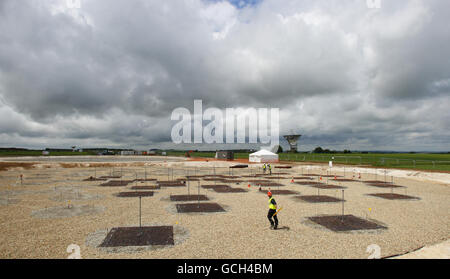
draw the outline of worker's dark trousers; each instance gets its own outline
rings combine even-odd
[[[278,220],[276,214],[274,217],[273,215],[277,212],[276,211],[275,209],[269,209],[268,214],[267,216],[269,220],[271,225],[277,227],[278,225]],[[272,216],[273,218],[273,219],[272,221]]]

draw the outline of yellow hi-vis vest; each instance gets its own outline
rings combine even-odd
[[[272,209],[276,210],[276,205],[272,204],[271,202],[273,198],[272,196],[269,200],[269,208]]]

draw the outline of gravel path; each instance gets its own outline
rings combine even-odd
[[[91,167],[42,170],[54,180],[62,181],[54,183],[18,186],[0,179],[0,191],[17,191],[13,198],[17,200],[16,204],[0,205],[0,258],[67,258],[67,245],[74,244],[80,245],[82,258],[309,258],[366,258],[370,255],[366,250],[369,245],[376,244],[381,248],[381,257],[404,254],[422,247],[442,242],[450,238],[450,189],[448,185],[403,177],[395,178],[395,184],[407,187],[393,190],[395,193],[414,196],[421,199],[409,201],[382,199],[366,195],[376,193],[390,193],[390,189],[372,188],[361,182],[332,182],[328,183],[346,187],[344,209],[346,214],[378,221],[387,226],[388,230],[338,233],[305,222],[307,217],[326,214],[333,215],[342,213],[342,203],[300,203],[289,196],[275,195],[276,202],[284,208],[278,215],[281,230],[274,231],[269,229],[269,223],[266,217],[268,208],[267,197],[259,192],[257,187],[244,182],[231,187],[249,190],[243,193],[217,193],[212,190],[200,188],[200,193],[223,206],[226,212],[218,213],[180,214],[173,210],[174,203],[169,200],[170,195],[187,194],[187,187],[160,188],[152,197],[142,198],[142,225],[154,224],[180,226],[183,237],[175,246],[161,249],[127,249],[110,252],[92,246],[92,235],[98,237],[105,230],[120,226],[135,226],[139,224],[139,198],[115,198],[114,193],[130,189],[135,183],[125,187],[97,187],[102,181],[81,181],[87,177],[76,175],[81,172],[92,173]],[[77,188],[84,194],[101,199],[72,200],[73,205],[77,208],[103,208],[85,215],[62,216],[52,219],[34,218],[32,213],[49,208],[60,208],[66,206],[66,201],[55,199],[54,188],[63,186]],[[173,168],[196,168],[190,175],[210,174],[214,172],[228,175],[228,169],[220,169],[220,166],[230,166],[227,162],[186,162],[166,162]],[[317,189],[310,186],[291,183],[291,177],[303,175],[299,166],[281,171],[291,173],[279,181],[285,185],[282,189],[296,191],[303,195],[317,195]],[[165,162],[153,165],[155,175],[151,175],[152,167],[147,166],[147,176],[162,180],[173,179],[164,169]],[[138,175],[143,175],[143,167],[128,167],[121,179],[132,180]],[[38,172],[32,169],[1,172],[2,177],[17,177],[21,172],[25,177]],[[341,198],[342,190],[321,190],[320,194]],[[256,172],[261,169],[233,169],[234,176],[248,175],[250,171]],[[97,176],[110,175],[110,168],[96,168]],[[362,174],[362,180],[375,180],[374,175],[369,172]],[[173,180],[181,178],[186,171],[175,171]],[[191,185],[191,194],[198,194],[197,181]],[[63,182],[67,176],[80,182]],[[267,254],[267,244],[272,243],[273,249]],[[353,178],[347,170],[345,178]],[[321,169],[315,169],[315,173],[323,173]],[[247,181],[253,178],[236,178]],[[201,184],[215,184],[209,181]]]

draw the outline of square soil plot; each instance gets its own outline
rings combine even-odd
[[[385,199],[394,200],[419,200],[419,198],[411,196],[403,195],[392,193],[379,193],[377,194],[370,194],[368,195],[372,196]]]
[[[330,196],[320,195],[314,195],[310,196],[298,196],[294,198],[307,202],[312,203],[325,203],[342,202],[342,199],[335,198]]]
[[[158,184],[159,186],[164,187],[182,187],[186,186],[186,184],[179,181],[159,181]]]
[[[163,245],[174,245],[173,228],[172,226],[153,226],[151,227],[123,227],[115,228],[111,229],[106,237],[100,245],[100,247],[110,247],[133,246]]]
[[[401,186],[389,183],[380,182],[378,183],[368,183],[367,185],[369,186],[381,188],[404,188],[404,186]]]
[[[226,187],[215,187],[212,189],[216,192],[221,193],[238,193],[247,192],[247,190],[240,188],[233,188],[228,186]]]
[[[378,224],[361,218],[356,217],[352,215],[333,215],[331,216],[320,216],[308,217],[308,219],[326,228],[335,232],[351,231],[358,230],[367,230],[384,229],[388,228]]]
[[[233,165],[235,166],[231,166],[230,168],[248,168],[248,165]]]
[[[170,198],[171,201],[198,201],[198,200],[202,201],[209,200],[207,196],[205,195],[171,195]]]
[[[99,178],[108,179],[114,179],[121,178],[121,176],[102,176]]]
[[[218,184],[216,185],[202,185],[201,187],[205,189],[210,189],[221,188],[225,188],[229,187],[227,188],[231,187],[228,185]]]
[[[288,190],[270,190],[273,195],[288,195],[299,194],[299,193],[294,191]],[[261,191],[261,193],[267,194],[267,192],[265,191]]]
[[[180,213],[185,213],[198,212],[196,213],[203,212],[225,212],[225,211],[219,204],[215,203],[190,203],[186,204],[176,204],[177,212]]]
[[[148,197],[153,196],[154,192],[152,191],[133,191],[129,192],[121,192],[116,195],[118,197]]]
[[[178,178],[177,181],[200,181],[200,179],[196,178]]]
[[[265,183],[255,183],[256,186],[265,187],[278,187],[285,186],[285,185],[277,183],[269,183],[271,182],[267,183],[267,182]]]
[[[319,182],[309,181],[310,182],[306,181],[308,182],[294,182],[295,184],[302,185],[307,185],[311,186],[320,185],[324,185],[324,184]]]
[[[105,183],[99,185],[101,186],[114,187],[124,186],[126,186],[130,183],[134,181],[122,180],[123,181],[117,180],[112,180]]]
[[[154,181],[158,180],[154,178],[150,178],[144,179],[146,178],[142,179],[135,179],[134,182],[136,181],[141,182],[150,181]]]
[[[89,178],[82,180],[85,181],[105,181],[108,179],[104,178],[99,178],[89,177]]]
[[[323,189],[346,189],[346,187],[336,185],[324,184],[319,184],[321,185],[317,184],[319,185],[315,185],[311,186],[314,188]]]
[[[147,186],[132,186],[131,189],[134,190],[156,190],[162,188],[159,186],[154,185],[151,185]]]

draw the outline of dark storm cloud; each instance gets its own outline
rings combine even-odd
[[[179,106],[192,110],[194,99],[202,99],[204,107],[279,107],[281,115],[281,133],[293,130],[304,134],[305,149],[322,144],[331,148],[390,149],[417,149],[444,150],[450,148],[448,140],[450,77],[450,33],[447,27],[448,1],[382,1],[382,9],[368,9],[365,1],[279,1],[272,0],[229,3],[225,1],[136,1],[114,0],[81,1],[81,9],[68,9],[64,1],[7,1],[0,1],[0,115],[0,145],[26,144],[37,146],[79,144],[147,147],[151,144],[170,141],[171,111]]]

